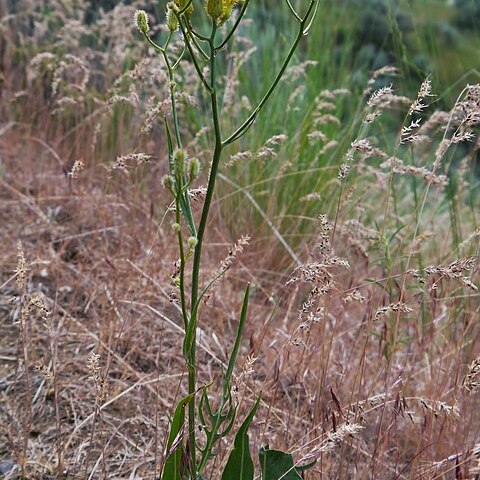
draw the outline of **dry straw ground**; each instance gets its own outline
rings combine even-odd
[[[365,127],[390,107],[404,109],[405,120],[395,147],[382,146],[359,133],[347,154],[335,160],[329,183],[339,201],[327,212],[315,192],[305,192],[319,207],[304,240],[291,247],[273,219],[283,211],[282,205],[272,205],[266,222],[248,229],[240,241],[230,233],[236,229],[218,197],[205,246],[204,279],[223,267],[229,271],[204,304],[199,333],[199,383],[217,382],[232,343],[245,282],[252,282],[251,306],[235,378],[236,395],[242,412],[247,410],[261,391],[262,403],[252,427],[251,445],[287,449],[300,464],[315,458],[317,462],[304,478],[339,479],[480,479],[480,338],[478,282],[478,190],[471,201],[470,153],[455,172],[457,190],[449,189],[442,165],[449,162],[447,151],[474,133],[480,119],[480,87],[467,88],[451,112],[430,112],[420,126],[415,123],[432,93],[426,81],[415,101],[396,96],[389,88],[366,93]],[[148,133],[168,110],[162,89],[164,73],[150,56],[122,76],[111,60],[133,41],[120,26],[130,18],[132,8],[119,6],[110,19],[111,30],[123,32],[107,53],[79,46],[85,24],[63,19],[70,35],[59,34],[56,52],[31,54],[23,43],[28,35],[11,24],[15,16],[2,19],[3,42],[0,141],[0,473],[4,479],[95,478],[158,479],[169,415],[185,392],[185,369],[181,355],[182,324],[175,289],[170,280],[175,271],[176,253],[169,200],[159,181],[166,171],[164,137],[157,131]],[[183,78],[184,123],[192,126],[191,149],[204,161],[209,158],[200,140],[204,132],[187,112],[197,89]],[[329,113],[336,93],[321,92],[308,140],[321,138],[321,126],[336,119]],[[101,19],[90,27],[108,43],[115,33],[104,31]],[[280,161],[275,139],[264,146],[271,162]],[[210,478],[226,458],[228,442],[219,449]],[[232,163],[257,161],[261,150],[232,158]],[[192,202],[196,213],[202,203],[202,179]],[[227,168],[223,173],[229,182],[236,180]],[[240,225],[249,225],[249,218],[237,218]],[[25,58],[18,64],[18,51],[25,51]],[[251,206],[251,194],[240,201]],[[138,98],[147,98],[146,112]]]

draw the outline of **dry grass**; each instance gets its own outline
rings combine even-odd
[[[284,254],[287,241],[271,219],[282,212],[282,205],[270,207],[265,224],[242,233],[252,240],[232,238],[221,199],[216,202],[205,248],[204,280],[229,269],[204,305],[199,334],[199,383],[217,382],[233,339],[245,281],[252,282],[251,308],[236,376],[236,395],[242,412],[262,393],[262,403],[252,427],[251,443],[289,450],[300,464],[316,458],[317,462],[304,478],[335,479],[480,479],[479,357],[480,341],[478,278],[478,211],[459,194],[455,194],[455,221],[462,234],[455,248],[448,210],[434,207],[446,200],[445,178],[439,170],[446,147],[430,130],[453,120],[450,114],[433,114],[420,132],[406,120],[394,152],[388,154],[366,138],[357,139],[331,180],[340,199],[328,218],[319,206],[314,226],[293,254]],[[152,152],[165,151],[163,135],[137,136],[166,105],[151,97],[149,111],[114,111],[117,101],[138,106],[137,96],[155,92],[163,75],[148,58],[143,65],[153,80],[144,90],[128,85],[129,97],[112,87],[106,102],[92,107],[85,89],[82,62],[70,59],[75,68],[76,102],[86,108],[57,119],[49,116],[72,92],[64,92],[53,99],[37,97],[39,83],[15,98],[16,82],[23,74],[7,61],[9,95],[3,94],[1,109],[7,119],[0,124],[0,357],[0,471],[5,479],[90,478],[158,479],[169,417],[177,400],[186,393],[185,369],[181,354],[182,320],[171,279],[177,258],[168,196],[160,185],[166,162]],[[371,107],[409,102],[386,89],[370,95]],[[415,164],[400,161],[401,140],[411,144]],[[423,134],[438,139],[438,150],[424,155]],[[229,450],[224,443],[212,467],[212,479]],[[423,204],[412,194],[413,176],[420,191],[432,195]],[[424,87],[411,110],[418,113],[427,95]],[[205,159],[202,143],[192,137],[190,147]],[[276,159],[277,153],[267,141],[259,151]],[[230,157],[232,164],[248,161],[245,153]],[[203,197],[200,190],[193,209],[197,212]],[[186,83],[185,98],[197,88]],[[454,134],[465,135],[471,130],[457,128]],[[115,122],[116,138],[107,126]],[[365,121],[377,120],[376,110]],[[126,13],[119,7],[119,23]],[[358,176],[350,182],[353,167]]]
[[[93,175],[88,169],[72,182],[40,144],[21,142],[16,132],[1,136],[4,167],[8,173],[2,178],[2,306],[1,313],[2,347],[2,466],[23,465],[28,478],[51,478],[63,473],[69,478],[153,478],[158,471],[169,412],[184,388],[184,369],[178,349],[181,318],[167,282],[176,257],[166,220],[150,203],[153,197],[160,206],[166,194],[132,185],[125,189],[104,174]],[[263,391],[263,405],[254,428],[256,442],[293,451],[298,462],[314,457],[320,459],[310,477],[370,478],[449,478],[456,472],[474,470],[479,431],[474,363],[467,368],[479,351],[478,295],[454,279],[443,278],[430,294],[411,274],[401,304],[396,301],[403,275],[385,277],[380,285],[363,279],[368,276],[380,277],[381,268],[368,265],[361,255],[350,252],[350,270],[338,260],[313,261],[301,269],[301,279],[317,288],[312,296],[303,287],[263,272],[276,267],[261,257],[266,245],[253,242],[240,256],[228,280],[219,284],[206,308],[202,322],[200,376],[205,383],[216,379],[233,335],[235,319],[241,300],[237,292],[238,279],[254,281],[255,287],[243,356],[255,355],[254,374],[244,375],[238,386],[241,404],[249,404],[257,392]],[[209,239],[207,264],[214,270],[231,242],[221,225]],[[38,291],[48,310],[48,325],[35,308],[21,321],[21,304]],[[17,260],[15,242],[21,238],[27,271],[24,295],[15,284]],[[452,265],[430,270],[435,279],[450,276]],[[400,322],[401,335],[391,352],[394,322]],[[100,356],[93,376],[91,361],[92,351]],[[41,172],[29,167],[33,161],[42,162]],[[320,234],[318,243],[325,253],[325,234]],[[329,285],[319,304],[318,289]],[[17,477],[17,467],[6,478]],[[469,263],[470,273],[479,267]]]

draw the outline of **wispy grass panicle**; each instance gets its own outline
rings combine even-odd
[[[469,365],[462,384],[464,388],[471,392],[477,392],[480,388],[480,356],[472,361]]]
[[[22,243],[19,240],[17,243],[17,266],[15,270],[17,288],[20,292],[24,292],[26,287],[26,283],[28,272],[28,268]]]

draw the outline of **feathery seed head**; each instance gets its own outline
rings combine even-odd
[[[25,287],[28,270],[25,257],[23,248],[22,244],[19,240],[17,243],[17,267],[15,271],[17,277],[16,280],[17,287],[19,291],[23,291]]]
[[[468,369],[463,381],[463,387],[469,391],[474,392],[480,390],[480,355],[468,366]]]

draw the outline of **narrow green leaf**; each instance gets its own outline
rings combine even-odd
[[[174,414],[171,424],[167,447],[165,464],[161,478],[163,480],[182,480],[182,474],[183,433],[183,429],[185,421],[185,409],[192,399],[195,394],[190,394],[182,399],[177,405]]]
[[[292,455],[278,450],[270,450],[267,445],[265,448],[261,447],[259,451],[259,459],[262,471],[262,480],[302,480],[302,478],[298,471],[295,467]],[[307,467],[309,466],[300,467],[300,470]]]
[[[181,209],[185,216],[186,221],[191,235],[195,237],[197,236],[197,232],[193,215],[190,204],[190,200],[189,195],[187,190],[182,196],[180,200]]]
[[[249,295],[250,285],[247,285],[246,291],[245,291],[243,303],[235,342],[229,361],[228,367],[224,379],[224,391],[230,391],[230,383],[239,349],[240,345],[248,309]]]
[[[254,476],[254,468],[252,459],[250,454],[248,430],[259,405],[260,397],[259,397],[253,406],[251,410],[240,427],[235,437],[234,443],[234,447],[229,457],[221,478],[223,480],[253,480]]]
[[[172,138],[170,129],[167,120],[165,119],[164,121],[166,133],[168,150],[169,158],[169,163],[170,173],[173,177],[174,175],[174,171],[173,158],[174,150]]]
[[[183,343],[183,352],[184,358],[190,358],[190,353],[194,345],[194,339],[196,332],[196,323],[197,325],[196,316],[196,310],[192,314],[187,326]]]

